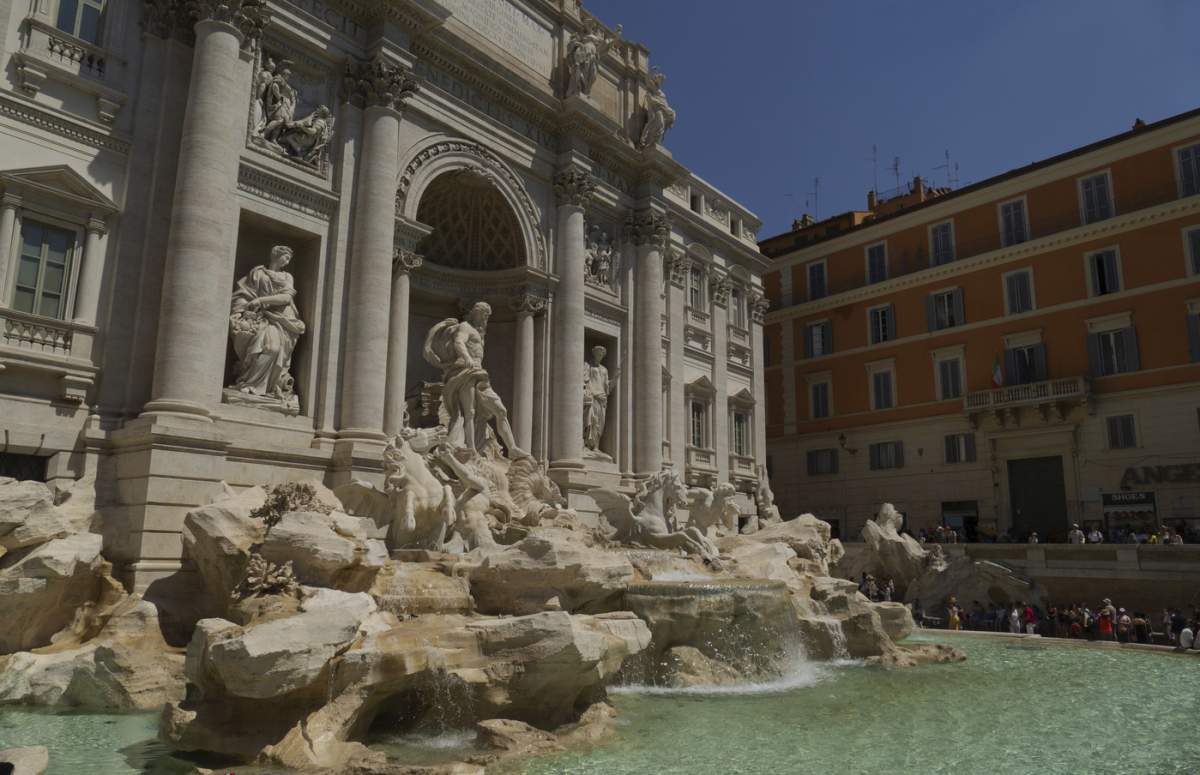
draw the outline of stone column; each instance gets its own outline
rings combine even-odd
[[[8,303],[7,288],[7,270],[13,258],[10,252],[13,244],[16,218],[16,211],[22,203],[22,197],[14,192],[5,192],[0,198],[0,306]]]
[[[712,301],[711,314],[712,332],[712,351],[714,359],[713,378],[714,386],[712,427],[713,431],[712,447],[716,456],[718,482],[729,481],[731,468],[729,459],[733,449],[730,437],[730,408],[728,400],[728,316],[727,307],[731,284],[726,276],[712,274],[710,285]]]
[[[420,268],[423,263],[423,257],[406,248],[398,248],[394,251],[390,306],[391,313],[387,349],[387,388],[384,418],[384,431],[388,438],[398,433],[404,424],[409,325],[410,272]]]
[[[514,308],[517,316],[514,361],[514,377],[512,423],[517,445],[524,450],[532,450],[534,399],[534,318],[545,309],[546,301],[544,297],[526,291],[514,300]]]
[[[550,456],[552,468],[582,468],[583,430],[582,408],[584,351],[585,267],[585,233],[584,220],[585,206],[595,191],[595,182],[590,174],[576,167],[569,167],[556,175],[554,185],[558,203],[557,214],[556,269],[558,276],[553,337]]]
[[[341,381],[342,403],[340,438],[383,440],[389,357],[385,349],[388,342],[395,228],[395,193],[400,170],[399,137],[401,114],[406,100],[416,92],[418,86],[408,71],[378,55],[370,63],[347,68],[348,96],[364,103],[362,156],[359,161],[353,246],[348,293],[344,368]]]
[[[219,401],[225,369],[229,299],[233,283],[234,239],[237,232],[236,188],[240,149],[245,143],[246,110],[250,99],[250,72],[241,50],[252,46],[261,35],[268,13],[258,0],[219,3],[203,0],[189,4],[190,11],[196,19],[196,40],[182,132],[164,274],[151,400],[144,409],[148,415],[182,415],[209,421],[209,406]]]
[[[670,347],[668,369],[672,376],[669,389],[670,401],[663,411],[670,416],[669,427],[672,465],[681,476],[686,473],[688,416],[684,378],[684,357],[686,310],[685,286],[690,259],[684,251],[673,251],[666,261],[666,270],[669,276],[668,294],[669,302]]]
[[[666,215],[652,208],[632,213],[627,225],[638,251],[635,275],[635,302],[634,413],[634,473],[640,475],[650,475],[662,470],[662,369],[661,322],[663,311],[662,291],[663,255],[669,243],[670,231]]]
[[[766,412],[765,385],[763,375],[764,353],[763,328],[764,320],[770,304],[768,298],[755,290],[750,296],[752,323],[751,327],[752,361],[755,376],[753,390],[755,400],[754,417],[754,449],[756,464],[766,467]]]
[[[101,218],[91,217],[87,223],[85,244],[76,296],[74,321],[88,325],[96,325],[104,261],[103,237],[108,231],[105,223]]]

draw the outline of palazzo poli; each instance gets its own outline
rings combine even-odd
[[[94,476],[106,552],[121,578],[137,592],[187,579],[180,533],[185,512],[230,488],[314,478],[334,487],[357,479],[382,483],[385,442],[401,431],[445,425],[458,446],[488,445],[543,466],[581,516],[595,518],[591,487],[625,489],[667,467],[694,485],[732,484],[747,511],[765,468],[761,272],[756,217],[674,160],[663,143],[677,117],[646,49],[596,21],[574,0],[300,0],[109,3],[102,17],[63,14],[58,0],[4,4],[0,17],[0,413],[0,474],[58,484]]]

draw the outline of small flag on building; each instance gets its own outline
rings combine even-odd
[[[993,383],[995,387],[999,387],[1003,386],[1003,376],[999,354],[995,357],[992,375]]]

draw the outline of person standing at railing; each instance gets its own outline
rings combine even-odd
[[[1074,523],[1067,536],[1068,543],[1074,545],[1081,545],[1085,543],[1086,538],[1078,523]]]

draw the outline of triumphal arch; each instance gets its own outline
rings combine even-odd
[[[544,465],[582,515],[595,514],[589,487],[622,488],[670,466],[694,484],[730,483],[748,499],[765,473],[761,271],[754,215],[676,161],[664,145],[678,119],[647,48],[594,18],[575,0],[160,0],[88,3],[94,14],[64,13],[65,0],[28,0],[0,10],[0,395],[0,472],[69,484],[92,479],[109,555],[138,589],[186,569],[179,538],[183,514],[223,488],[315,477],[331,485],[381,476],[384,444],[402,429],[463,421],[458,444],[489,444]]]

